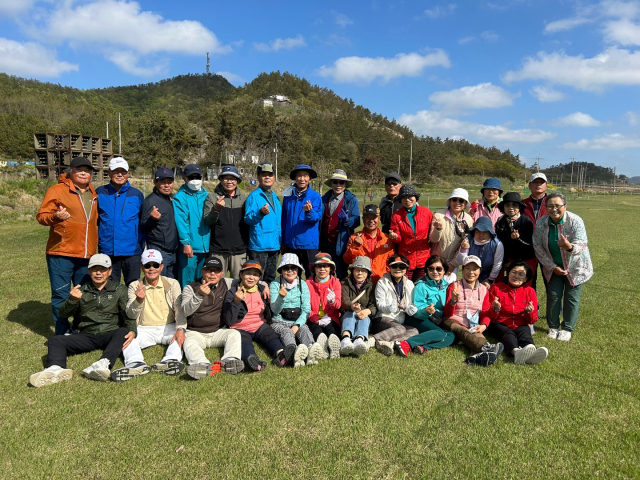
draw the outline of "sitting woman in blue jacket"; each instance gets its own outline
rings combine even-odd
[[[453,343],[455,336],[452,332],[443,330],[439,326],[443,319],[443,308],[446,301],[446,295],[448,283],[444,278],[447,270],[446,261],[438,255],[433,255],[427,259],[424,267],[426,275],[418,280],[413,291],[413,303],[418,311],[412,316],[405,316],[405,324],[418,330],[419,334],[411,337],[406,340],[413,353],[422,354],[432,349],[437,349],[449,346]]]
[[[464,240],[462,244],[456,260],[458,265],[462,265],[464,260],[468,256],[477,256],[483,264],[479,278],[479,282],[484,284],[487,289],[496,281],[501,270],[504,256],[504,246],[497,237],[489,217],[480,217],[469,231],[469,237]]]

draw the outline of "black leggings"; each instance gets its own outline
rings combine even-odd
[[[503,343],[506,353],[513,356],[512,350],[519,347],[523,347],[530,344],[534,344],[529,325],[518,326],[514,331],[501,322],[491,322],[486,333]]]
[[[316,342],[320,334],[324,333],[328,337],[333,334],[341,338],[341,328],[335,321],[331,321],[329,324],[323,327],[316,323],[311,322],[307,322],[307,325],[312,334]]]
[[[236,330],[241,334],[241,352],[242,360],[246,362],[248,356],[256,354],[252,341],[254,341],[266,347],[274,359],[277,352],[284,348],[277,333],[268,324],[263,324],[258,330],[252,333],[240,329]]]

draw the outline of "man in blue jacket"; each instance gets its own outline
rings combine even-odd
[[[123,157],[114,157],[109,163],[109,171],[110,183],[96,189],[98,197],[98,247],[100,252],[109,256],[112,264],[111,279],[120,284],[121,271],[127,286],[134,281],[140,279],[140,263],[145,237],[140,228],[140,216],[144,197],[141,191],[131,186],[128,181],[129,175],[129,165]]]
[[[173,206],[174,173],[170,168],[162,167],[155,171],[153,192],[143,201],[141,217],[141,229],[146,235],[146,242],[147,248],[159,251],[162,256],[164,265],[163,274],[168,278],[177,278],[176,265],[176,253],[178,245],[178,236]]]
[[[322,198],[323,206],[322,215],[320,248],[322,252],[330,254],[336,265],[336,275],[339,280],[347,277],[347,265],[343,258],[349,238],[360,224],[360,214],[358,200],[348,189],[353,183],[347,176],[345,171],[337,169],[332,172],[332,176],[324,183],[331,189]]]
[[[246,199],[244,221],[249,227],[249,259],[258,261],[263,267],[263,280],[268,284],[276,278],[277,261],[281,247],[282,229],[281,231],[282,210],[278,196],[271,190],[275,180],[273,165],[269,163],[264,163],[257,166],[257,173],[259,188],[255,189]]]
[[[309,165],[299,164],[290,174],[290,179],[296,181],[289,195],[284,195],[282,211],[282,227],[285,253],[293,253],[297,255],[305,269],[306,278],[311,278],[310,264],[314,262],[315,256],[319,251],[319,229],[322,212],[322,200],[320,195],[309,187],[309,183],[311,179],[317,178],[317,173]]]
[[[182,289],[193,282],[201,270],[208,255],[210,240],[210,229],[204,221],[204,205],[209,193],[202,186],[202,169],[196,164],[190,164],[184,167],[183,179],[184,184],[174,196],[173,201],[176,225],[178,232],[179,241],[182,246],[178,253],[179,279]]]

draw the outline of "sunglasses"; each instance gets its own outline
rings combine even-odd
[[[395,186],[399,185],[399,182],[389,182],[385,184],[388,186]]]
[[[297,271],[298,269],[298,267],[293,265],[286,265],[282,267],[283,272],[284,271]]]
[[[402,264],[393,264],[395,265],[391,265],[390,268],[396,270],[406,270],[407,268],[407,266]]]
[[[200,175],[194,174],[196,175],[192,175],[188,177],[189,180],[193,180],[202,179],[202,176]]]
[[[160,264],[159,264],[155,262],[150,262],[143,265],[144,270],[152,268],[157,269],[160,267]]]
[[[451,197],[450,202],[457,203],[466,203],[466,200],[459,198],[452,198]]]
[[[438,272],[440,273],[444,271],[444,268],[440,266],[436,267],[429,267],[426,269],[430,272]]]
[[[336,180],[332,180],[332,184],[337,185],[345,185],[346,183],[346,181]]]

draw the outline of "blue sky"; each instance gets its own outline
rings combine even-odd
[[[210,51],[212,72],[220,73],[239,86],[264,71],[288,71],[411,127],[417,134],[464,139],[518,153],[528,166],[539,156],[542,168],[576,159],[616,168],[619,175],[640,176],[640,1],[527,1],[511,0],[439,2],[386,1],[318,2],[199,2],[104,0],[75,1],[0,0],[0,72],[82,88],[145,83],[181,74],[205,72],[206,52]]]

